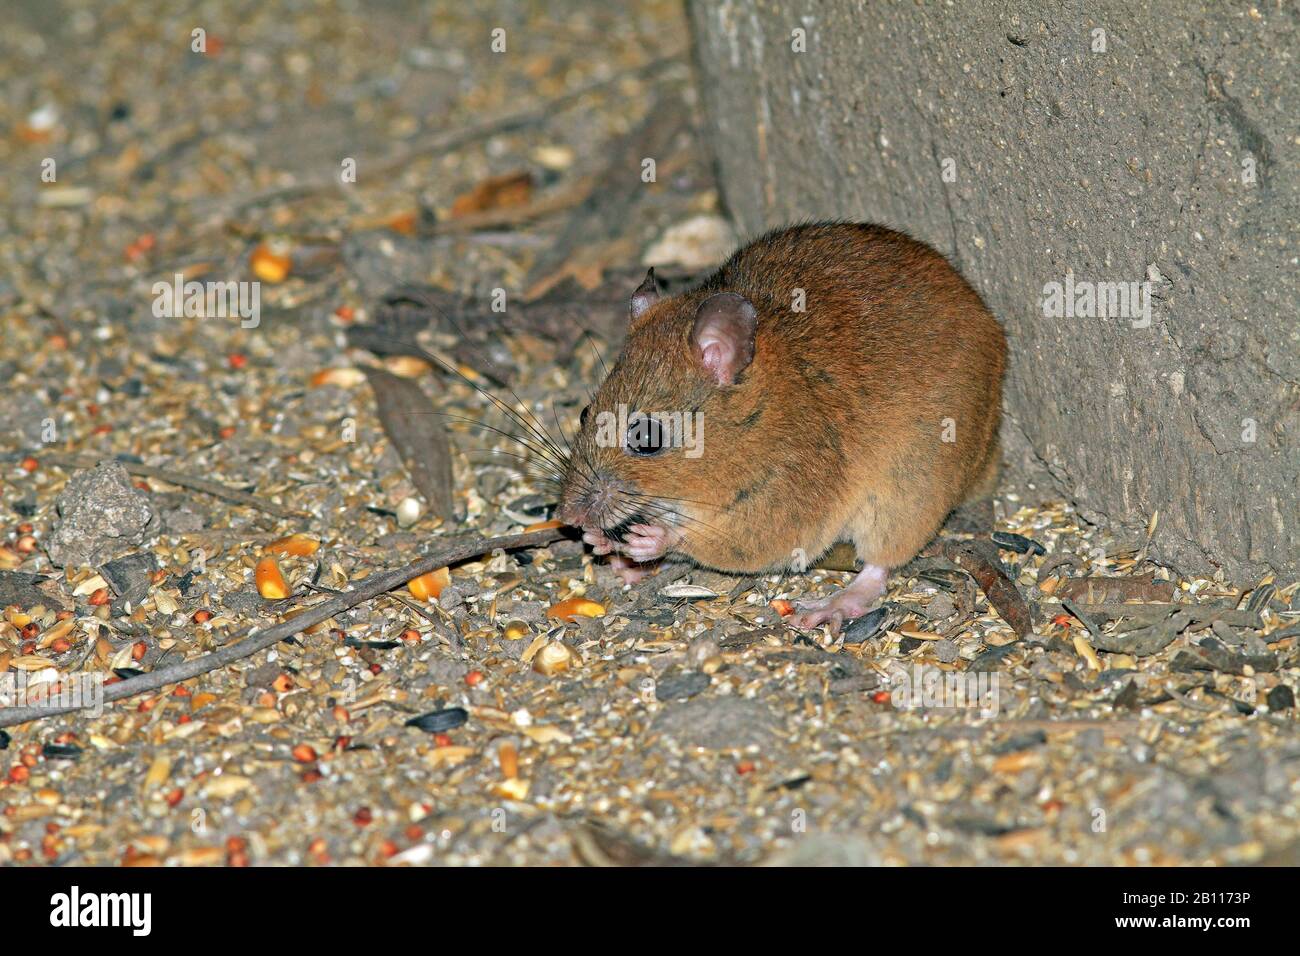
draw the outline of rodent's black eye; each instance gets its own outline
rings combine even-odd
[[[663,430],[661,423],[657,418],[638,413],[630,417],[626,437],[626,447],[630,453],[640,456],[654,456],[665,450]]]
[[[580,413],[580,425],[584,428],[587,424],[590,410],[590,404],[584,407]]]

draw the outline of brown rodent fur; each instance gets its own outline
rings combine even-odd
[[[583,416],[562,489],[560,518],[582,528],[599,553],[617,552],[644,562],[671,551],[718,570],[748,573],[807,566],[838,540],[850,540],[872,574],[794,621],[803,627],[857,616],[883,591],[885,574],[916,556],[955,506],[993,490],[999,459],[998,434],[1006,345],[1003,329],[972,288],[937,251],[898,232],[870,224],[818,223],[772,231],[739,251],[695,290],[660,299],[651,273],[632,299],[630,328],[624,350]],[[679,447],[645,457],[597,436],[602,411],[617,416],[620,403],[630,412],[702,414],[702,454],[691,458]],[[634,446],[653,450],[642,431]],[[803,289],[803,312],[794,308]]]

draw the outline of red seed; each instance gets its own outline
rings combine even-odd
[[[30,776],[30,772],[28,767],[18,764],[11,767],[8,776],[10,781],[16,783],[26,782]]]
[[[17,538],[14,545],[15,550],[22,554],[30,554],[36,549],[37,545],[36,539],[31,533],[24,534]]]
[[[369,807],[361,807],[356,812],[353,819],[354,823],[359,826],[365,826],[370,824],[373,820],[373,814]]]
[[[191,691],[183,685],[179,685],[172,691],[172,696],[181,698],[190,697],[191,695]]]
[[[236,428],[233,426],[224,426],[218,432],[220,439],[227,440],[234,436],[236,432]]]
[[[236,835],[232,835],[227,838],[225,842],[225,847],[228,853],[244,852],[247,848],[247,843],[244,838]]]
[[[889,692],[885,691],[879,691],[872,695],[872,701],[878,704],[883,704],[889,702],[890,698]]]
[[[35,472],[39,467],[39,462],[35,457],[27,456],[20,463],[20,467],[25,471],[29,473]]]
[[[213,616],[212,611],[205,609],[200,609],[193,614],[192,621],[196,624],[203,624],[210,620]]]
[[[233,369],[243,369],[247,364],[247,358],[244,354],[235,352],[228,355],[227,359],[229,366]]]
[[[737,772],[741,775],[745,775],[751,773],[755,770],[755,764],[750,760],[742,760],[736,767]]]
[[[1063,613],[1055,615],[1052,619],[1053,624],[1060,627],[1070,627],[1070,619],[1069,615]]]
[[[452,743],[452,738],[448,735],[444,733],[437,733],[434,737],[435,746],[442,747],[450,746]]]
[[[310,745],[304,744],[299,744],[293,748],[292,753],[293,758],[299,762],[304,763],[310,763],[315,762],[318,758],[317,752]]]
[[[137,662],[141,661],[147,652],[147,646],[145,642],[139,641],[134,644],[132,650],[132,658]]]
[[[381,856],[386,859],[393,857],[399,852],[399,848],[395,842],[389,839],[387,839],[381,842],[379,851]]]
[[[471,670],[466,674],[464,679],[466,684],[472,687],[477,685],[483,681],[485,676],[483,673],[477,670]]]
[[[88,603],[94,606],[100,606],[107,605],[111,599],[107,588],[98,588],[89,596]]]

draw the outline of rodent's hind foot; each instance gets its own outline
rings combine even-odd
[[[827,598],[797,602],[796,611],[787,621],[791,626],[802,629],[810,629],[829,623],[832,634],[838,634],[844,622],[863,616],[885,592],[889,569],[867,564],[849,585]]]

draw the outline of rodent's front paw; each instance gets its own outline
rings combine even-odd
[[[583,541],[587,544],[592,546],[594,555],[606,555],[612,553],[616,548],[615,542],[608,538],[599,529],[583,530]]]
[[[678,539],[677,535],[664,526],[656,525],[631,525],[628,529],[630,533],[623,545],[619,548],[620,552],[639,562],[646,562],[661,557],[671,549]]]

